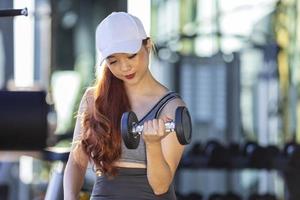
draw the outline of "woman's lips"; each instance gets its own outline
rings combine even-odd
[[[135,75],[135,73],[132,74],[126,75],[124,76],[128,79],[133,79]]]

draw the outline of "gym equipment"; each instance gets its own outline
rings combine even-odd
[[[204,152],[202,145],[200,142],[195,142],[192,147],[188,152],[187,154],[190,156],[201,156]]]
[[[0,10],[0,17],[11,17],[21,15],[28,16],[28,12],[27,8],[23,8],[25,9],[12,9]]]
[[[203,198],[203,196],[201,194],[194,192],[190,193],[188,195],[184,196],[185,197],[181,199],[188,200],[202,200]]]
[[[216,168],[228,168],[230,165],[230,153],[226,147],[221,144],[221,143],[216,140],[211,140],[207,142],[205,148],[205,155],[207,156],[208,160],[208,166]]]
[[[280,155],[280,151],[279,147],[278,147],[274,145],[268,145],[267,147],[266,145],[267,163],[268,161],[266,168],[268,169],[272,169],[277,167],[276,164],[278,159]]]
[[[268,153],[266,149],[255,142],[252,142],[250,141],[246,143],[244,147],[244,154],[248,160],[248,162],[247,166],[251,168],[262,169],[267,167],[268,165],[268,159],[266,159],[268,155]]]
[[[240,144],[239,144],[235,142],[230,142],[228,146],[228,150],[230,155],[230,168],[233,169],[240,169],[245,168],[247,163],[242,151]]]
[[[267,194],[262,194],[262,195],[254,193],[255,194],[251,194],[248,198],[248,200],[275,200],[277,199],[275,195],[266,193]]]
[[[224,195],[223,200],[242,200],[242,196],[241,198],[239,195],[232,192],[228,192],[228,193]]]
[[[240,146],[239,144],[234,142],[230,142],[228,146],[228,149],[231,155],[235,157],[240,156],[241,156],[242,152],[241,151]]]
[[[221,194],[216,193],[212,193],[209,197],[208,200],[223,200],[224,198],[225,197]]]
[[[56,164],[55,168],[54,168],[46,190],[45,200],[63,200],[63,189],[62,185],[63,181],[63,173],[69,156],[70,150],[69,148],[55,147],[47,147],[49,138],[51,134],[51,117],[53,118],[50,105],[46,101],[46,91],[0,91],[0,154],[1,156],[1,151],[19,151],[16,153],[22,155],[22,151],[27,152],[39,152],[36,157],[50,162],[55,162]],[[0,187],[0,200],[5,191],[1,191],[1,184]],[[31,156],[34,153],[27,153]]]
[[[178,200],[200,200],[204,199],[209,200],[241,200],[243,199],[241,195],[240,197],[240,194],[232,192],[228,191],[230,192],[224,193],[220,193],[216,192],[212,193],[206,198],[203,197],[203,194],[195,192],[192,192],[184,195],[179,193],[176,193]],[[274,194],[266,193],[262,194],[252,193],[245,199],[250,200],[277,200],[276,196]]]
[[[48,134],[48,118],[49,106],[46,101],[46,93],[43,91],[0,91],[0,131],[1,129],[0,137],[0,150],[26,150],[31,151],[38,150],[42,150],[46,147],[46,143]]]
[[[185,145],[190,143],[191,139],[192,126],[191,122],[191,118],[187,108],[185,107],[178,107],[175,112],[175,121],[173,121],[165,123],[165,131],[168,132],[176,132],[176,135],[180,144]],[[134,112],[130,111],[131,112],[127,112],[123,113],[121,120],[121,131],[122,137],[126,147],[129,149],[135,149],[138,147],[140,140],[140,136],[142,133],[143,129],[143,125],[138,125],[138,120],[136,115]]]
[[[284,152],[283,152],[285,157],[286,157],[288,165],[296,168],[300,168],[300,145],[294,142],[288,142],[284,147]]]
[[[191,167],[192,168],[196,168],[205,166],[206,168],[207,164],[207,160],[208,160],[204,155],[204,150],[201,142],[197,141],[192,146],[184,155],[180,163],[179,164],[179,168],[187,168]]]
[[[70,150],[69,148],[61,148],[55,147],[57,148],[48,148],[44,150],[43,159],[49,161],[55,161],[56,165],[53,171],[47,187],[45,198],[45,200],[62,200],[63,198],[63,176],[65,167],[69,156]]]

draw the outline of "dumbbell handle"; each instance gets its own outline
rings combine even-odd
[[[165,132],[171,132],[175,131],[175,123],[172,121],[168,122],[166,122],[165,125]],[[144,126],[143,128],[143,125],[133,125],[132,132],[134,134],[141,134],[143,130]]]

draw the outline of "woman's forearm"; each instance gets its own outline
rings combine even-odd
[[[159,142],[157,143],[151,143],[146,145],[147,159],[147,174],[149,183],[153,190],[156,195],[159,195],[167,192],[171,183],[173,178],[171,170],[163,155],[161,143]]]
[[[84,169],[77,164],[73,159],[69,159],[65,169],[63,185],[64,185],[64,200],[78,200],[79,198],[79,194],[84,181],[85,171],[85,169]]]

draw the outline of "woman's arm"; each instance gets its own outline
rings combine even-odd
[[[85,174],[87,166],[88,165],[83,163],[85,163],[84,158],[79,164],[74,157],[75,152],[72,152],[69,157],[65,170],[64,177],[63,186],[64,184],[64,200],[75,200],[79,199],[79,194],[84,181]]]
[[[156,195],[160,195],[167,192],[171,184],[178,165],[182,156],[184,150],[184,146],[180,144],[174,132],[169,134],[164,132],[164,124],[167,119],[175,119],[175,109],[179,106],[185,106],[184,102],[180,99],[174,99],[165,106],[160,115],[160,119],[156,120],[150,120],[144,124],[145,127],[144,138],[146,146],[147,158],[147,174],[149,183],[153,190]]]
[[[88,98],[89,92],[87,91],[83,96],[83,97],[80,104],[74,131],[72,149],[70,153],[68,161],[65,169],[64,176],[63,184],[64,192],[64,199],[67,200],[75,200],[79,199],[79,193],[83,184],[87,166],[88,164],[88,157],[84,152],[80,144],[76,145],[76,141],[79,137],[82,131],[81,124],[82,114],[87,107],[88,102]]]

